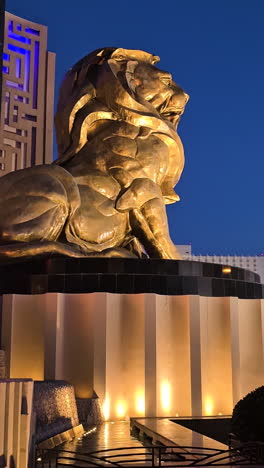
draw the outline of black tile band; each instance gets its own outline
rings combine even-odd
[[[250,271],[235,267],[224,265],[201,262],[152,259],[145,260],[114,258],[83,258],[79,259],[56,257],[51,257],[47,259],[0,265],[0,294],[41,294],[50,292],[73,293],[107,292],[125,294],[148,293],[155,293],[163,295],[198,295],[212,297],[232,296],[250,299],[264,297],[264,286],[260,284],[260,276]]]

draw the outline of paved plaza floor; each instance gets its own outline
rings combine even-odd
[[[116,422],[105,422],[100,425],[87,428],[86,433],[87,435],[72,440],[61,445],[60,448],[67,450],[75,451],[80,453],[89,452],[97,450],[102,450],[125,447],[142,447],[142,443],[137,439],[130,435],[130,423],[127,421],[120,421]]]
[[[120,421],[116,422],[105,422],[100,425],[86,428],[86,431],[82,437],[76,438],[71,441],[66,442],[58,447],[59,449],[76,453],[77,458],[81,459],[82,455],[93,452],[100,451],[100,453],[94,455],[101,458],[106,457],[110,461],[109,457],[118,454],[112,449],[122,449],[127,447],[131,447],[130,451],[125,449],[123,453],[131,454],[130,458],[126,456],[126,460],[130,459],[130,466],[132,460],[140,458],[145,453],[147,453],[147,449],[144,448],[142,443],[136,438],[130,435],[130,423],[127,421]],[[89,457],[89,460],[99,464],[96,466],[114,466],[108,462],[104,463],[101,459],[100,461]],[[118,452],[121,456],[112,460],[120,463],[120,459],[123,458],[122,452]],[[64,458],[74,456],[66,452],[59,454],[66,457]],[[67,460],[65,459],[62,462],[67,464]],[[79,466],[83,466],[81,462]]]

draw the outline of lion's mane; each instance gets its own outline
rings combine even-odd
[[[133,71],[138,62],[145,62],[153,65],[159,61],[158,57],[143,51],[112,48],[111,47],[96,50],[76,63],[67,73],[61,87],[55,121],[58,150],[58,157],[57,164],[62,164],[70,159],[81,150],[87,141],[87,134],[94,123],[100,120],[123,120],[139,127],[143,126],[151,128],[155,131],[166,134],[175,140],[176,132],[169,122],[162,118],[153,106],[147,101],[139,101],[135,95],[133,87]],[[107,74],[107,80],[101,81],[102,72]]]

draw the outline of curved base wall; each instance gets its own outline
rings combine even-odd
[[[136,416],[174,416],[230,414],[235,403],[246,394],[263,383],[264,371],[263,335],[264,329],[264,299],[239,299],[235,297],[210,297],[194,295],[159,295],[154,293],[136,294],[118,294],[96,292],[79,294],[50,293],[39,295],[7,294],[3,296],[2,348],[6,351],[7,372],[10,378],[55,379],[66,380],[74,385],[77,398],[89,398],[95,390],[103,405],[105,418],[110,420]]]

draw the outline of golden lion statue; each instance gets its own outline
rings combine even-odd
[[[144,51],[107,48],[97,50],[80,60],[67,74],[62,85],[55,119],[59,157],[53,164],[33,167],[11,173],[1,178],[0,189],[0,258],[30,257],[48,253],[57,253],[75,257],[92,256],[123,256],[174,259],[180,258],[177,249],[170,239],[165,204],[172,203],[180,199],[173,189],[180,177],[184,164],[184,154],[182,144],[177,132],[177,126],[189,97],[172,79],[170,73],[162,71],[153,65],[160,59]]]

